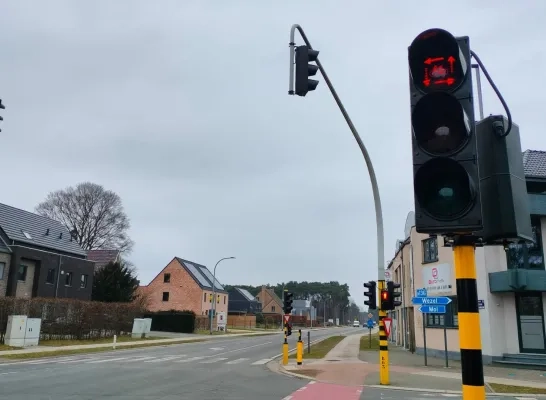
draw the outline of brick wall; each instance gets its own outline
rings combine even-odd
[[[200,287],[179,263],[176,259],[173,259],[155,279],[144,289],[143,289],[148,297],[148,311],[190,310],[194,312],[198,315],[202,315],[203,292]],[[164,273],[170,273],[170,282],[165,284],[164,279]],[[163,292],[169,292],[169,301],[163,301]]]
[[[201,312],[197,315],[208,315],[209,310],[212,309],[212,305],[211,300],[212,290],[203,290],[201,296]],[[217,297],[217,302],[215,307],[216,313],[224,311],[227,316],[229,298],[227,293],[221,292],[214,292]]]
[[[10,266],[10,261],[11,257],[10,254],[6,253],[0,253],[0,263],[3,263],[3,275],[0,276],[0,297],[5,297],[6,293],[8,279]]]

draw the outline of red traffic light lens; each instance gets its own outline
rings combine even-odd
[[[384,291],[382,291],[381,296],[382,300],[387,300],[388,298],[388,292]]]

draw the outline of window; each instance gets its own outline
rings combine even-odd
[[[275,306],[272,306],[271,309],[272,312],[275,312]]]
[[[22,232],[24,236],[28,239],[32,239],[32,236],[27,232],[23,230],[20,232]]]
[[[166,302],[169,301],[169,292],[163,292],[162,299],[162,301]]]
[[[171,274],[169,273],[165,273],[164,276],[164,283],[170,283]]]
[[[65,286],[72,286],[72,272],[66,272],[65,277]]]
[[[205,292],[203,296],[203,302],[206,302],[207,300],[207,293]]]
[[[544,269],[544,259],[542,245],[540,222],[540,217],[531,217],[532,232],[534,243],[527,243],[523,242],[510,244],[506,252],[507,258],[507,269]]]
[[[224,304],[226,304],[226,297],[224,294]]]
[[[47,275],[46,278],[46,283],[49,284],[54,284],[55,280],[55,269],[48,269]]]
[[[88,275],[82,274],[81,277],[80,284],[80,288],[86,288],[87,286],[88,279]]]
[[[26,280],[27,270],[27,266],[25,265],[20,265],[18,269],[18,280],[20,281],[24,281]]]
[[[0,263],[0,280],[3,280],[4,278],[5,263]]]
[[[427,263],[434,262],[438,261],[438,257],[437,238],[433,237],[428,239],[423,240],[423,263]]]
[[[458,328],[458,307],[457,300],[456,296],[449,296],[452,300],[452,302],[446,306],[446,314],[426,314],[426,326],[434,328],[444,328],[444,320],[445,320],[447,328]]]

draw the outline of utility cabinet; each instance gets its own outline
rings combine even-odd
[[[151,325],[152,319],[150,318],[136,318],[134,320],[132,332],[132,337],[135,338],[142,338],[146,337],[146,335],[150,333],[151,329]]]
[[[21,347],[38,346],[41,327],[41,318],[29,318],[23,315],[12,315],[8,317],[7,327],[5,337],[5,344],[14,347]]]

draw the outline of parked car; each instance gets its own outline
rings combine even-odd
[[[355,320],[354,322],[353,320],[353,327],[360,327],[360,325],[359,321]]]

